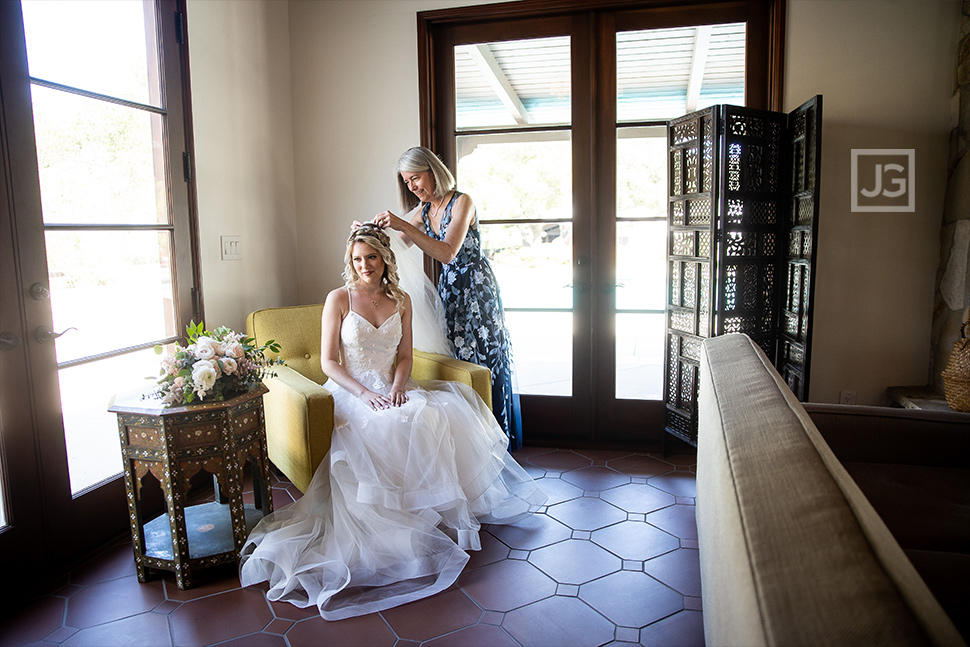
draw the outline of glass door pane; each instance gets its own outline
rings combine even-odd
[[[616,363],[615,398],[660,400],[663,394],[664,316],[667,277],[666,262],[667,154],[665,121],[716,103],[744,103],[746,23],[732,23],[618,32],[616,37],[617,95],[616,99],[617,123],[631,126],[617,128],[616,167],[616,311],[615,315]]]
[[[538,125],[569,124],[571,115],[570,48],[570,37],[544,38],[460,45],[455,47],[456,127],[459,131],[475,129]]]
[[[159,96],[150,79],[157,78],[150,64],[156,53],[154,46],[154,3],[137,0],[23,0],[22,5],[30,74],[33,78],[77,88],[138,103],[160,106]]]
[[[672,119],[705,107],[722,103],[744,105],[744,89],[746,23],[730,23],[620,32],[616,35],[617,77],[617,122],[624,122]]]
[[[664,314],[666,286],[666,129],[659,127],[619,128],[617,141],[616,234],[616,382],[615,397],[623,399],[662,399]]]
[[[572,395],[572,308],[573,304],[571,194],[571,147],[567,131],[550,138],[535,133],[462,136],[458,138],[458,184],[475,199],[484,250],[498,278],[512,341],[519,391],[524,394],[547,395]]]
[[[573,295],[572,146],[569,125],[571,116],[570,37],[556,37],[462,45],[455,48],[456,135],[456,172],[459,188],[475,200],[483,247],[498,278],[512,343],[518,389],[521,394],[571,396],[573,392]]]
[[[116,422],[106,410],[111,395],[141,386],[147,388],[158,371],[158,360],[150,348],[176,336],[172,226],[165,145],[166,112],[162,106],[153,1],[59,2],[24,0],[23,4],[40,183],[59,383],[72,494],[77,494],[122,472]]]

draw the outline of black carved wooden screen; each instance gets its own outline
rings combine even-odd
[[[715,312],[715,335],[739,332],[747,333],[774,362],[778,323],[778,300],[777,280],[780,227],[784,211],[783,195],[788,192],[783,169],[785,148],[786,114],[722,105],[722,145],[724,153],[721,167],[720,218],[717,237]]]
[[[668,259],[668,295],[664,395],[666,406],[665,426],[669,432],[690,442],[696,437],[696,400],[701,340],[710,336],[713,322],[711,268],[717,217],[718,176],[716,127],[718,119],[715,107],[671,121],[668,127],[669,160]]]
[[[742,331],[761,346],[800,399],[807,397],[813,284],[813,243],[817,238],[817,214],[821,99],[819,95],[789,115],[722,104],[669,121],[668,295],[664,398],[666,432],[696,445],[697,426],[696,409],[700,342],[709,336]]]
[[[780,324],[779,353],[776,365],[795,395],[804,402],[808,397],[812,320],[815,268],[814,242],[817,238],[819,194],[821,123],[821,96],[817,96],[791,113],[788,122],[791,177],[791,192],[786,204],[787,241],[784,270],[786,283]]]

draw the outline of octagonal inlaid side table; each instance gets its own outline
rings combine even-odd
[[[273,512],[262,396],[269,390],[261,384],[251,390],[221,402],[166,407],[157,400],[143,398],[141,394],[118,395],[113,397],[108,410],[117,414],[137,575],[140,582],[147,581],[150,569],[174,572],[179,589],[191,588],[194,570],[238,560],[247,536],[259,519]],[[151,520],[144,519],[141,502],[143,480],[149,473],[159,482],[167,511]],[[203,470],[212,474],[216,495],[214,501],[197,505],[186,505],[191,478]],[[251,469],[254,504],[245,504],[243,498],[244,469],[248,465]]]

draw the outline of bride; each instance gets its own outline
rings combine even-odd
[[[345,287],[331,291],[325,302],[322,325],[322,364],[335,404],[335,421],[331,447],[302,498],[258,522],[241,554],[240,577],[243,586],[268,581],[267,597],[302,607],[317,606],[323,619],[334,620],[375,612],[435,594],[451,586],[469,559],[466,550],[480,550],[479,523],[513,523],[538,509],[547,497],[507,452],[508,440],[482,399],[468,386],[453,382],[435,382],[423,389],[410,378],[412,359],[412,298],[399,287],[398,271],[387,233],[369,222],[351,232],[346,251]]]

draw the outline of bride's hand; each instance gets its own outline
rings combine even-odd
[[[403,388],[392,388],[390,395],[391,401],[393,406],[398,407],[408,402],[408,396],[406,390]]]
[[[373,392],[369,390],[365,390],[359,397],[365,404],[375,411],[382,410],[389,408],[392,404],[391,400],[386,396]]]

